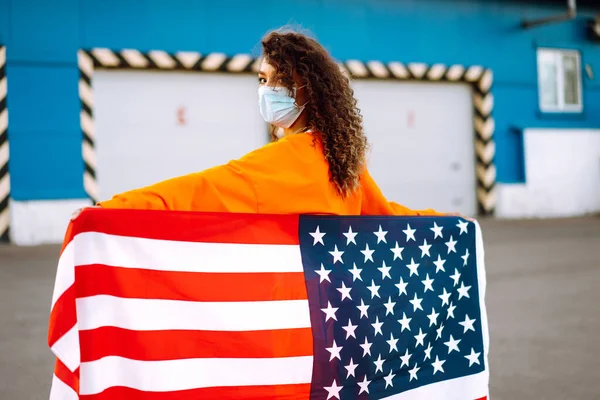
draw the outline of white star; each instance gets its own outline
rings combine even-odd
[[[462,333],[466,333],[469,330],[475,331],[475,329],[473,325],[476,320],[477,319],[470,319],[468,315],[465,315],[465,320],[462,322],[460,322],[458,323],[464,327],[464,332]]]
[[[362,279],[361,275],[362,269],[358,269],[355,263],[353,263],[353,269],[350,269],[349,272],[351,272],[353,276],[353,282],[357,280],[357,279],[362,281]]]
[[[445,243],[447,245],[448,249],[448,254],[450,254],[452,252],[456,253],[456,249],[455,247],[457,243],[458,242],[453,240],[453,237],[452,234],[449,241]]]
[[[429,290],[434,291],[432,285],[432,284],[434,281],[434,279],[430,279],[428,273],[426,276],[426,280],[421,281],[424,285],[424,293],[428,292],[426,291]]]
[[[372,324],[371,324],[375,330],[375,332],[374,336],[376,336],[379,332],[379,334],[383,335],[382,328],[383,322],[379,322],[378,317],[377,315],[376,317],[376,322]]]
[[[415,259],[411,258],[411,264],[408,264],[407,267],[408,267],[410,271],[410,275],[408,276],[412,276],[414,274],[418,276],[418,270],[419,264],[414,262],[414,260]]]
[[[320,277],[320,283],[321,283],[326,280],[330,282],[331,282],[330,278],[329,277],[329,272],[330,274],[331,270],[326,270],[323,265],[322,263],[321,265],[321,269],[316,271],[315,271]]]
[[[433,348],[432,349],[431,343],[429,343],[427,349],[425,349],[425,356],[424,361],[430,359],[431,359],[431,352]]]
[[[387,242],[385,237],[388,232],[387,231],[383,231],[381,226],[380,224],[378,232],[374,232],[374,233],[377,237],[377,243],[380,243],[382,240],[384,243],[388,243]]]
[[[333,346],[329,348],[326,348],[326,350],[330,352],[330,360],[328,361],[332,361],[335,358],[341,360],[341,358],[340,353],[343,347],[341,346],[337,346],[337,345],[334,339],[333,344]]]
[[[366,250],[361,250],[361,254],[362,252],[365,258],[364,261],[366,263],[368,259],[369,260],[372,262],[374,262],[372,255],[373,255],[374,251],[369,249],[368,243],[367,242],[365,249]]]
[[[388,340],[386,341],[390,347],[389,353],[390,352],[391,354],[392,350],[395,350],[397,352],[398,352],[397,345],[397,343],[399,339],[396,339],[394,338],[392,333],[390,333],[390,340]]]
[[[460,228],[460,232],[459,235],[462,235],[463,233],[467,233],[468,222],[464,221],[460,221],[456,226]]]
[[[314,247],[317,243],[321,243],[323,245],[324,245],[323,238],[324,237],[326,233],[324,233],[320,232],[320,230],[319,226],[317,226],[316,231],[309,234],[314,238],[314,242],[313,245]]]
[[[357,234],[358,233],[352,232],[352,227],[350,226],[348,231],[347,233],[343,233],[344,237],[345,235],[347,239],[347,244],[348,246],[351,242],[352,243],[356,244],[355,238]]]
[[[428,244],[425,238],[423,244],[424,245],[419,246],[420,250],[421,248],[422,253],[421,257],[423,257],[426,255],[430,257],[430,247],[431,249],[432,245]]]
[[[423,310],[421,303],[423,299],[421,298],[422,299],[417,298],[417,294],[415,292],[414,298],[411,300],[408,301],[412,304],[413,304],[414,310],[412,310],[416,312],[417,309],[419,309]]]
[[[409,381],[412,381],[413,379],[418,380],[417,376],[417,372],[420,370],[419,366],[418,368],[416,363],[412,370],[409,370],[410,377]]]
[[[337,312],[338,308],[334,308],[332,307],[330,302],[328,302],[328,307],[323,309],[321,309],[326,315],[326,321],[327,321],[331,318],[337,321],[337,318],[335,314]]]
[[[463,260],[464,261],[463,266],[466,266],[467,265],[467,261],[470,254],[469,255],[469,251],[470,250],[466,249],[465,254],[462,256],[461,257]]]
[[[479,352],[476,353],[472,347],[471,354],[467,356],[463,356],[469,360],[469,367],[470,367],[474,364],[480,364],[479,359],[478,359],[481,353]]]
[[[385,261],[383,261],[382,265],[383,266],[378,268],[382,275],[382,280],[383,280],[387,277],[391,279],[391,276],[389,272],[391,269],[391,267],[386,266]]]
[[[393,371],[394,370],[390,370],[389,375],[384,377],[386,384],[385,388],[389,387],[387,386],[392,386],[393,388],[393,384],[392,381],[395,376],[396,375],[392,373]]]
[[[411,228],[409,224],[407,224],[407,229],[402,231],[406,234],[407,238],[407,242],[411,240],[411,239],[415,241],[416,241],[414,234],[415,234],[416,230]]]
[[[342,286],[339,288],[336,289],[341,293],[341,301],[342,301],[346,298],[352,300],[352,297],[350,296],[351,286],[350,288],[346,287],[344,282],[342,280]]]
[[[328,393],[328,395],[327,400],[333,397],[340,398],[339,393],[342,390],[343,386],[337,386],[336,380],[334,379],[332,386],[328,387],[324,387],[324,388]]]
[[[432,308],[432,313],[428,315],[428,317],[430,321],[430,327],[434,325],[437,325],[437,319],[440,314],[435,312],[435,310],[436,309]]]
[[[457,269],[455,269],[455,273],[454,275],[450,275],[450,279],[451,277],[454,281],[454,286],[458,285],[459,280],[460,278],[460,274]]]
[[[421,327],[419,330],[419,334],[414,336],[417,342],[415,346],[415,348],[419,346],[419,345],[423,345],[424,347],[424,340],[426,336],[426,334],[422,332],[422,331]]]
[[[397,284],[394,285],[399,289],[399,296],[401,296],[403,294],[407,294],[406,288],[408,284],[408,282],[405,283],[402,278],[400,278],[400,282]]]
[[[353,359],[351,357],[350,363],[346,366],[345,367],[347,370],[347,378],[349,378],[351,376],[355,377],[355,369],[357,368],[358,364],[355,364],[353,363]]]
[[[376,369],[375,373],[377,373],[380,369],[382,373],[383,371],[383,364],[385,360],[386,359],[381,359],[381,353],[378,357],[378,358],[374,363],[376,367]]]
[[[413,354],[409,354],[408,349],[407,347],[405,355],[400,357],[400,358],[402,361],[401,368],[405,366],[409,366],[409,361],[412,355]]]
[[[456,310],[456,305],[455,307],[451,301],[449,307],[447,311],[448,315],[447,314],[447,319],[451,318],[449,317],[455,318],[454,313],[455,308]]]
[[[349,339],[350,336],[356,338],[355,331],[356,330],[358,326],[357,325],[353,325],[350,319],[349,318],[348,325],[346,326],[341,327],[346,331],[346,339]]]
[[[361,313],[360,317],[361,319],[364,315],[368,320],[368,313],[367,311],[369,307],[369,305],[365,305],[363,299],[361,299],[361,304],[360,306],[356,306],[360,311]]]
[[[363,356],[364,358],[367,354],[370,355],[371,355],[371,351],[370,350],[372,345],[373,344],[368,342],[366,336],[364,344],[360,344],[360,347],[363,348]]]
[[[403,247],[399,247],[398,242],[396,242],[395,247],[396,248],[389,249],[394,253],[394,257],[393,260],[395,260],[398,258],[402,260],[402,252],[404,249]]]
[[[410,327],[410,323],[412,319],[413,318],[407,318],[406,314],[403,311],[403,319],[397,321],[402,325],[401,332],[403,332],[406,328],[409,332],[411,330]]]
[[[435,376],[435,373],[439,371],[443,373],[445,372],[442,366],[445,362],[445,360],[439,360],[438,356],[436,356],[436,358],[435,362],[432,363],[432,365],[434,369],[433,373]]]
[[[443,294],[438,296],[442,301],[442,306],[450,304],[449,303],[449,299],[451,295],[451,293],[448,293],[444,287],[443,289]]]
[[[395,302],[391,302],[391,296],[389,296],[388,301],[387,303],[384,303],[384,305],[386,309],[386,317],[389,313],[390,314],[394,315],[394,307],[396,303]]]
[[[440,271],[440,270],[445,272],[444,263],[445,265],[446,260],[443,259],[442,260],[440,255],[438,255],[438,259],[437,260],[433,262],[436,266],[436,273]]]
[[[367,376],[365,374],[363,381],[361,382],[357,382],[360,388],[359,395],[365,392],[368,394],[369,394],[368,385],[372,382],[367,380]]]
[[[380,287],[374,284],[374,280],[372,280],[372,285],[368,287],[367,287],[371,292],[371,297],[372,299],[376,296],[380,298],[378,291]]]
[[[444,342],[445,345],[448,346],[448,351],[449,355],[454,350],[460,353],[460,351],[458,347],[459,342],[460,344],[461,339],[455,340],[452,335],[450,335],[450,339],[448,342]]]
[[[443,237],[442,231],[443,227],[437,226],[437,225],[434,221],[434,226],[433,228],[429,228],[434,232],[434,239],[438,237],[444,238]]]
[[[343,264],[342,256],[344,253],[343,251],[339,251],[337,247],[337,245],[335,245],[334,250],[329,252],[334,258],[333,263],[334,264],[339,261],[339,262]]]
[[[463,297],[471,298],[469,297],[468,290],[472,287],[470,286],[464,286],[464,282],[461,282],[461,287],[456,289],[458,290],[459,296],[458,300],[459,300]]]
[[[441,338],[444,327],[443,322],[438,329],[436,331],[437,333],[436,340]]]

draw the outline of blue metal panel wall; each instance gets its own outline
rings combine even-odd
[[[500,182],[518,182],[524,179],[521,138],[517,131],[524,127],[600,127],[600,82],[584,77],[584,112],[576,115],[551,116],[540,114],[538,105],[535,47],[540,46],[562,47],[581,50],[583,62],[591,65],[600,74],[600,46],[586,40],[581,15],[578,20],[524,31],[519,26],[521,16],[537,17],[563,11],[561,7],[523,6],[507,1],[375,0],[369,1],[347,0],[264,0],[250,2],[243,0],[198,1],[190,0],[130,0],[125,2],[116,0],[0,0],[0,42],[7,45],[8,61],[12,191],[15,200],[83,197],[76,54],[78,48],[107,47],[114,49],[131,48],[146,50],[188,51],[238,53],[257,52],[259,39],[265,31],[288,23],[299,24],[311,30],[336,58],[473,65],[480,64],[493,69],[495,74],[495,108],[498,178]]]

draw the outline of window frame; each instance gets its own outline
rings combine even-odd
[[[541,112],[558,114],[556,113],[574,114],[583,112],[583,75],[582,70],[581,55],[580,51],[573,49],[568,49],[544,47],[540,47],[536,49],[537,76],[538,86],[538,105]],[[541,71],[542,64],[540,61],[540,55],[544,53],[551,54],[554,58],[554,62],[557,70],[556,74],[557,96],[558,105],[545,105],[542,101],[543,98],[542,93],[543,88],[541,80],[542,76]],[[565,104],[565,91],[564,66],[563,56],[569,56],[574,56],[576,65],[575,69],[577,76],[577,104]]]

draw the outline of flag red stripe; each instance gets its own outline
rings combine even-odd
[[[79,396],[81,400],[165,400],[228,399],[278,399],[299,400],[308,399],[310,395],[310,384],[295,384],[291,385],[251,386],[202,388],[181,391],[163,392],[146,392],[124,387],[112,387],[99,394]]]
[[[79,368],[72,372],[58,359],[56,359],[54,371],[54,375],[71,388],[77,393],[79,392]]]
[[[50,347],[66,333],[73,328],[77,321],[75,305],[75,290],[74,286],[70,286],[58,299],[51,312],[49,321],[48,338],[48,343]]]
[[[302,300],[308,299],[302,272],[276,273],[207,273],[151,270],[116,267],[95,264],[95,265],[78,266],[75,270],[75,279],[77,283],[76,294],[78,298],[99,295],[110,295],[118,297],[131,298],[221,302],[238,301]]]
[[[298,235],[299,215],[229,214],[216,213],[182,212],[147,210],[85,209],[70,227],[65,241],[69,241],[79,233],[91,231],[100,232],[115,235],[154,239],[196,242],[263,244],[286,245],[299,245]]]
[[[206,331],[184,330],[136,331],[113,327],[102,327],[97,329],[80,331],[81,355],[81,362],[87,362],[94,361],[107,356],[118,356],[130,359],[145,361],[154,361],[199,358],[262,358],[308,356],[313,354],[312,332],[310,328],[255,331]]]

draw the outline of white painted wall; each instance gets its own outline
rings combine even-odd
[[[74,211],[80,208],[91,205],[91,201],[84,199],[75,199],[71,200],[18,201],[12,200],[10,206],[10,239],[14,244],[25,246],[52,243],[61,243],[64,238],[70,217]]]
[[[369,162],[369,170],[387,198],[414,209],[433,208],[440,211],[459,212],[465,215],[476,215],[476,192],[472,92],[469,85],[454,83],[407,82],[372,80],[357,80],[352,83],[359,106],[364,117],[364,126],[372,147]]]
[[[100,199],[107,199],[118,193],[157,182],[169,178],[203,170],[239,157],[267,143],[268,139],[268,129],[258,109],[257,78],[253,75],[242,75],[211,73],[116,70],[100,70],[95,73],[93,78],[97,158],[97,174]]]
[[[514,185],[498,185],[498,201],[497,216],[505,218],[542,217],[568,217],[600,212],[600,130],[544,129],[525,129],[524,136],[526,183]]]

